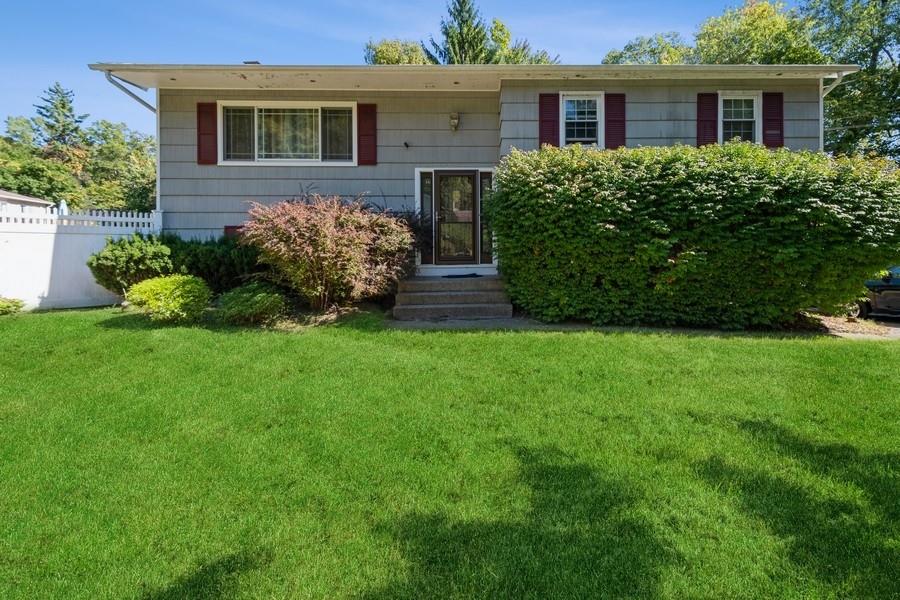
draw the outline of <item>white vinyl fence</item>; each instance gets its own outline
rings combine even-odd
[[[25,207],[10,205],[0,205],[0,296],[24,300],[27,309],[64,308],[110,305],[121,301],[120,297],[97,285],[86,263],[90,255],[102,248],[108,237],[117,238],[137,232],[146,233],[158,233],[161,229],[161,212],[144,213],[96,210],[61,214],[56,208]]]

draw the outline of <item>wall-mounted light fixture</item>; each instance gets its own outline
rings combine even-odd
[[[450,113],[449,120],[450,129],[455,132],[458,128],[460,123],[460,116],[458,112]]]

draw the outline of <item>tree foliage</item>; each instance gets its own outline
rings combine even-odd
[[[527,40],[514,40],[507,26],[501,20],[494,18],[489,26],[472,0],[452,0],[447,7],[448,15],[440,20],[440,35],[437,40],[432,36],[424,43],[395,39],[383,39],[377,42],[369,41],[365,47],[364,60],[368,64],[558,64],[558,57],[550,55],[547,51],[533,48]]]
[[[630,41],[620,50],[611,50],[602,61],[606,64],[689,64],[698,62],[695,49],[677,32],[669,32],[646,36],[640,36]]]
[[[88,115],[76,113],[74,107],[74,93],[70,90],[63,88],[59,82],[55,82],[52,86],[45,91],[45,95],[41,97],[41,103],[35,105],[37,115],[33,120],[38,136],[37,141],[41,146],[45,156],[58,159],[64,162],[75,159],[76,151],[83,147],[84,140],[81,125]]]
[[[371,40],[366,44],[364,59],[367,65],[422,65],[431,63],[419,42],[397,39],[382,39],[376,42]]]
[[[431,62],[438,64],[484,64],[491,63],[489,30],[473,1],[474,0],[452,0],[448,7],[448,14],[446,18],[442,17],[440,26],[441,36],[440,43],[431,36],[427,44],[423,43],[423,49]]]
[[[5,135],[0,138],[0,188],[59,202],[64,200],[73,208],[97,208],[146,211],[152,210],[155,203],[156,170],[155,161],[155,142],[153,138],[131,130],[124,124],[100,120],[85,128],[86,115],[75,113],[73,93],[56,83],[46,91],[36,109],[36,117],[11,116],[7,118]]]
[[[813,38],[831,62],[858,64],[863,69],[849,77],[826,97],[826,147],[837,152],[848,153],[871,151],[889,156],[900,162],[900,65],[896,62],[900,56],[900,3],[895,0],[873,0],[866,2],[851,0],[809,0],[802,9],[814,20]]]
[[[696,47],[700,62],[707,64],[813,64],[824,62],[824,55],[813,43],[811,37],[812,20],[791,9],[786,9],[783,3],[748,0],[742,7],[728,10],[720,16],[711,17],[702,24],[696,36]]]

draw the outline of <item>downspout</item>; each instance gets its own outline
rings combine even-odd
[[[159,140],[160,126],[157,112],[157,108],[147,102],[122,84],[118,78],[113,75],[111,71],[104,71],[107,81],[156,115],[156,187],[155,208],[152,212],[152,227],[153,233],[158,234],[162,232],[163,220],[160,199],[160,153]],[[143,91],[148,91],[148,88],[130,82],[126,82]],[[159,91],[157,88],[156,93],[156,98],[157,106],[159,103]]]
[[[824,107],[825,97],[839,85],[840,85],[846,73],[840,72],[834,74],[836,79],[825,87],[824,82],[824,78],[819,78],[819,89],[820,93],[819,104],[819,136],[820,146],[819,151],[824,153]]]
[[[142,105],[156,115],[157,110],[156,108],[137,95],[132,91],[124,86],[110,71],[105,71],[105,78],[114,86]],[[146,92],[149,89],[136,84],[130,84]]]
[[[822,99],[826,96],[834,89],[839,85],[840,85],[846,73],[836,73],[836,79],[822,90]]]

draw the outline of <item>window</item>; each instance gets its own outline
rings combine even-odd
[[[318,162],[325,163],[353,164],[355,156],[355,103],[316,104],[312,103],[267,103],[254,106],[249,103],[236,102],[221,106],[221,158],[223,162],[269,162],[278,164]]]
[[[726,142],[736,138],[751,142],[759,142],[761,138],[759,112],[761,105],[761,92],[719,92],[720,98],[720,142]]]
[[[594,94],[589,95],[583,94],[565,94],[560,96],[562,105],[561,110],[561,146],[572,144],[595,145],[600,145],[602,136],[601,119],[601,96]]]

